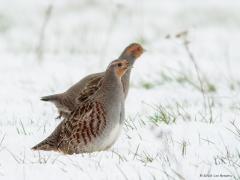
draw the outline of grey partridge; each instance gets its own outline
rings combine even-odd
[[[114,60],[108,67],[97,90],[76,106],[69,116],[64,119],[57,127],[50,136],[32,148],[33,150],[58,151],[67,154],[91,152],[105,150],[109,148],[113,145],[120,133],[124,118],[124,93],[121,79],[126,72],[130,69],[131,65],[128,60]]]

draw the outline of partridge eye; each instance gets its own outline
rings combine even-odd
[[[119,66],[117,67],[122,67],[122,64],[120,63],[116,64]]]

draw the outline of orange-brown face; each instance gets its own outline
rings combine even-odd
[[[136,58],[140,57],[143,53],[144,51],[143,47],[139,44],[135,43],[134,43],[130,45],[126,48],[126,53],[129,55],[131,55],[135,57]]]
[[[122,77],[125,73],[129,67],[129,64],[127,60],[117,60],[111,65],[114,66],[115,71],[118,77]]]

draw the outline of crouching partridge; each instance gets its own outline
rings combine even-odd
[[[70,115],[63,120],[57,127],[50,136],[32,148],[33,150],[58,151],[67,154],[91,152],[106,150],[112,146],[118,137],[122,127],[124,118],[124,93],[121,79],[126,72],[131,66],[127,60],[114,60],[108,67],[101,82],[98,89],[90,96],[89,96],[78,104],[70,114]]]

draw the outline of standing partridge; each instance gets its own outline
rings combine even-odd
[[[74,108],[78,103],[84,101],[85,99],[96,91],[101,83],[105,74],[105,72],[102,72],[93,74],[87,76],[71,87],[66,91],[63,93],[47,96],[41,98],[41,100],[45,101],[49,101],[55,104],[59,112],[59,117],[64,116],[62,117],[66,117]],[[126,59],[130,65],[133,65],[136,59],[141,56],[144,51],[144,50],[141,45],[136,43],[132,43],[127,47],[125,49],[122,53],[118,59]],[[124,97],[126,98],[129,88],[129,83],[131,71],[131,69],[129,69],[123,76],[121,79],[124,91]]]
[[[67,118],[65,118],[57,127],[50,136],[32,148],[34,150],[59,151],[65,154],[81,153],[99,151],[105,150],[111,147],[114,143],[119,135],[124,119],[124,95],[123,86],[121,80],[126,71],[130,69],[131,65],[128,60],[115,60],[110,64],[105,72],[101,82],[101,84],[97,91],[77,105]]]

